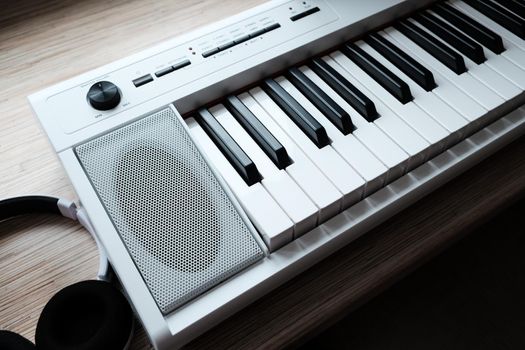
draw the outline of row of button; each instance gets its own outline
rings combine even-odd
[[[190,60],[187,59],[174,65],[169,67],[167,67],[161,70],[156,72],[155,75],[158,77],[160,77],[173,72],[177,70],[187,66],[191,64]]]
[[[218,47],[211,49],[201,54],[205,58],[213,55],[237,45],[238,45],[248,40],[259,36],[265,33],[272,31],[281,27],[279,23],[275,23],[269,26],[258,30],[250,34],[241,37],[235,40],[223,44]]]
[[[180,62],[172,66],[170,66],[156,72],[155,75],[159,78],[165,75],[187,66],[191,64],[190,60],[186,59],[186,60]],[[147,74],[145,75],[140,77],[133,80],[133,84],[137,87],[144,85],[153,81],[153,78],[151,74]]]

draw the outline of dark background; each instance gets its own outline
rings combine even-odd
[[[330,328],[304,344],[303,349],[350,349],[354,350],[375,349],[474,349],[478,350],[515,349],[525,349],[525,197],[518,202],[422,267]]]

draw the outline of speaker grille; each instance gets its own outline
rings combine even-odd
[[[239,214],[172,110],[168,108],[76,147],[76,154],[161,311],[167,313],[263,257],[263,253]]]

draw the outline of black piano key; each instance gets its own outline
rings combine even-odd
[[[417,44],[458,75],[466,72],[467,70],[462,56],[444,44],[440,42],[422,29],[407,20],[404,20],[394,25],[394,27]]]
[[[207,109],[203,108],[197,112],[195,118],[197,121],[212,140],[248,185],[248,187],[260,181],[262,178],[255,164],[241,148]]]
[[[492,51],[497,54],[501,54],[505,50],[503,44],[502,37],[470,17],[453,7],[445,3],[440,3],[431,9],[432,10],[472,38]]]
[[[279,169],[283,169],[290,165],[291,161],[284,146],[278,141],[241,101],[235,96],[228,96],[224,102],[224,105],[247,132],[255,141],[274,163]]]
[[[501,6],[496,3],[489,0],[464,0],[467,4],[479,11],[522,39],[525,39],[525,20]]]
[[[355,109],[369,122],[373,122],[378,116],[374,103],[365,95],[322,59],[320,58],[315,58],[310,62],[309,67],[318,75],[347,102]]]
[[[368,36],[364,39],[368,44],[413,80],[425,90],[430,91],[434,89],[436,85],[432,72],[426,68],[406,53],[389,41],[380,35],[373,33]]]
[[[453,47],[467,57],[479,65],[487,60],[484,54],[483,49],[479,44],[447,23],[435,16],[427,12],[423,12],[415,15],[413,18],[435,35]]]
[[[313,142],[320,148],[321,148],[330,144],[330,140],[327,135],[326,131],[322,125],[312,116],[276,82],[272,79],[267,79],[261,84],[264,90],[272,99]]]
[[[503,7],[507,9],[509,11],[517,15],[523,19],[525,19],[525,2],[522,1],[524,0],[492,0],[495,2],[499,4]]]
[[[402,80],[376,60],[366,52],[356,45],[352,43],[346,43],[340,50],[364,71],[369,75],[391,94],[402,103],[405,104],[413,100],[413,98],[408,85]]]
[[[313,103],[342,133],[346,135],[352,132],[355,128],[348,113],[344,110],[323,91],[316,85],[302,72],[297,68],[294,67],[288,70],[287,77],[293,85],[307,97],[309,101]]]

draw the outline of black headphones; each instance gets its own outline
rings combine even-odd
[[[110,283],[110,269],[104,252],[83,210],[77,208],[73,202],[62,199],[44,196],[26,196],[0,200],[0,222],[15,216],[32,213],[46,213],[60,215],[79,222],[92,236],[95,240],[100,254],[100,261],[98,279],[78,282],[63,289],[53,296],[43,309],[38,321],[35,334],[35,345],[21,335],[5,330],[0,330],[0,350],[28,350],[32,349],[55,350],[123,350],[128,347],[132,337],[133,329],[133,312],[125,297],[115,286]]]

